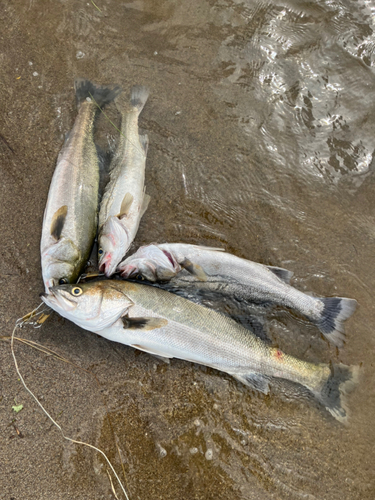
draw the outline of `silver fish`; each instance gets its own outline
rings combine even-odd
[[[43,279],[46,290],[51,286],[61,283],[72,283],[76,281],[87,260],[96,234],[97,222],[99,178],[99,162],[93,135],[93,128],[95,116],[100,107],[113,100],[120,91],[119,87],[111,88],[98,86],[85,79],[78,79],[75,83],[76,97],[79,110],[73,127],[69,134],[59,155],[51,183],[44,215],[41,242],[41,262]]]
[[[344,321],[352,315],[356,308],[357,302],[353,299],[335,297],[319,298],[308,295],[291,286],[289,282],[293,273],[282,268],[267,266],[237,257],[214,248],[202,247],[186,244],[156,244],[142,247],[134,254],[127,258],[118,266],[118,270],[125,279],[133,277],[144,278],[152,282],[169,280],[174,277],[173,282],[177,287],[192,286],[192,280],[186,279],[186,271],[202,282],[202,287],[214,290],[214,286],[206,281],[215,282],[216,289],[220,285],[220,293],[235,296],[238,300],[267,303],[291,309],[304,316],[316,325],[324,336],[331,342],[339,347],[343,345],[345,337]],[[201,287],[199,280],[196,284],[197,290]]]
[[[114,273],[118,264],[125,255],[135,236],[139,226],[140,220],[147,208],[150,198],[145,192],[144,184],[145,178],[145,166],[148,147],[148,135],[139,135],[138,128],[138,118],[148,98],[148,92],[144,87],[136,86],[132,88],[130,104],[124,107],[117,103],[118,108],[122,115],[122,123],[120,141],[111,166],[110,180],[106,187],[100,207],[99,220],[99,247],[98,254],[100,271],[105,273],[108,277]]]
[[[116,280],[108,280],[91,283],[51,287],[48,294],[43,297],[44,302],[60,314],[83,328],[96,333],[108,339],[128,345],[154,355],[166,358],[177,358],[205,365],[227,373],[252,388],[267,394],[269,390],[269,385],[274,377],[288,380],[306,387],[335,418],[344,423],[348,420],[345,405],[345,392],[358,380],[358,367],[341,365],[313,364],[288,355],[276,348],[270,347],[250,332],[229,318],[178,296],[150,286]]]

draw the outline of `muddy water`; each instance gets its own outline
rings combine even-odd
[[[340,351],[327,345],[313,326],[277,310],[267,317],[268,333],[275,345],[306,360],[363,365],[363,381],[350,398],[351,422],[346,429],[295,387],[280,385],[268,396],[256,394],[224,374],[175,359],[168,365],[145,354],[104,340],[54,316],[39,331],[27,327],[18,334],[54,349],[74,364],[68,364],[18,343],[15,348],[25,380],[70,437],[97,445],[108,455],[133,499],[374,499],[374,416],[375,412],[373,270],[374,227],[375,65],[374,6],[368,1],[273,2],[218,0],[166,0],[123,2],[113,0],[79,1],[19,0],[0,4],[0,119],[1,223],[0,296],[2,335],[10,335],[14,320],[37,305],[42,288],[39,248],[43,212],[57,154],[75,118],[73,79],[80,75],[101,83],[119,83],[127,91],[133,83],[148,85],[151,94],[140,121],[150,141],[146,175],[147,192],[153,197],[134,245],[165,241],[220,245],[237,255],[295,271],[294,285],[304,291],[357,298],[360,307],[347,326],[347,345]],[[0,342],[1,498],[114,499],[104,460],[91,450],[66,442],[26,394],[15,372],[8,341]],[[97,139],[105,149],[115,145],[117,131],[101,116]],[[17,415],[11,410],[15,403],[25,406]],[[118,121],[114,108],[107,113]]]

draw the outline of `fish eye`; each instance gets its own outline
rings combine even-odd
[[[99,248],[98,253],[99,256],[101,256],[104,252],[102,248]]]
[[[137,280],[143,281],[144,279],[144,278],[141,274],[137,274],[136,277]]]
[[[71,291],[72,295],[77,296],[81,295],[83,291],[82,288],[78,287],[74,287]]]
[[[58,283],[60,284],[58,285],[68,284],[68,279],[66,278],[60,278]]]

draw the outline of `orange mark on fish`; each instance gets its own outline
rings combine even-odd
[[[276,359],[281,361],[283,358],[283,352],[280,350],[276,349],[274,352],[274,354],[276,358]]]

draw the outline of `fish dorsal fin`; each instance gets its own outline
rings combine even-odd
[[[120,219],[128,214],[130,210],[130,208],[133,202],[134,198],[132,194],[128,192],[125,195],[121,204],[120,212],[118,216],[119,220]]]
[[[276,276],[287,284],[290,284],[290,280],[292,277],[294,273],[285,269],[278,267],[271,266],[267,266],[270,271],[276,275]]]
[[[64,226],[67,214],[68,209],[67,205],[64,205],[57,210],[53,216],[51,226],[51,235],[54,239],[59,240]]]
[[[248,372],[245,374],[230,374],[235,378],[246,385],[250,386],[251,388],[261,392],[265,394],[269,394],[269,377],[256,372]]]
[[[151,200],[151,196],[145,193],[144,196],[141,209],[140,216],[141,217],[143,216],[147,209],[150,201]]]
[[[207,281],[207,276],[202,267],[199,265],[191,262],[189,259],[185,258],[183,262],[180,265],[188,271],[188,272],[196,277],[201,281]]]
[[[169,358],[170,358],[174,357],[168,354],[167,354],[160,350],[160,351],[154,348],[145,347],[145,346],[138,344],[131,344],[132,347],[152,355],[157,357],[168,363],[169,363]]]
[[[148,331],[160,328],[167,325],[168,321],[163,318],[156,318],[152,317],[148,318],[130,318],[125,316],[121,318],[123,323],[123,329],[136,330]]]

